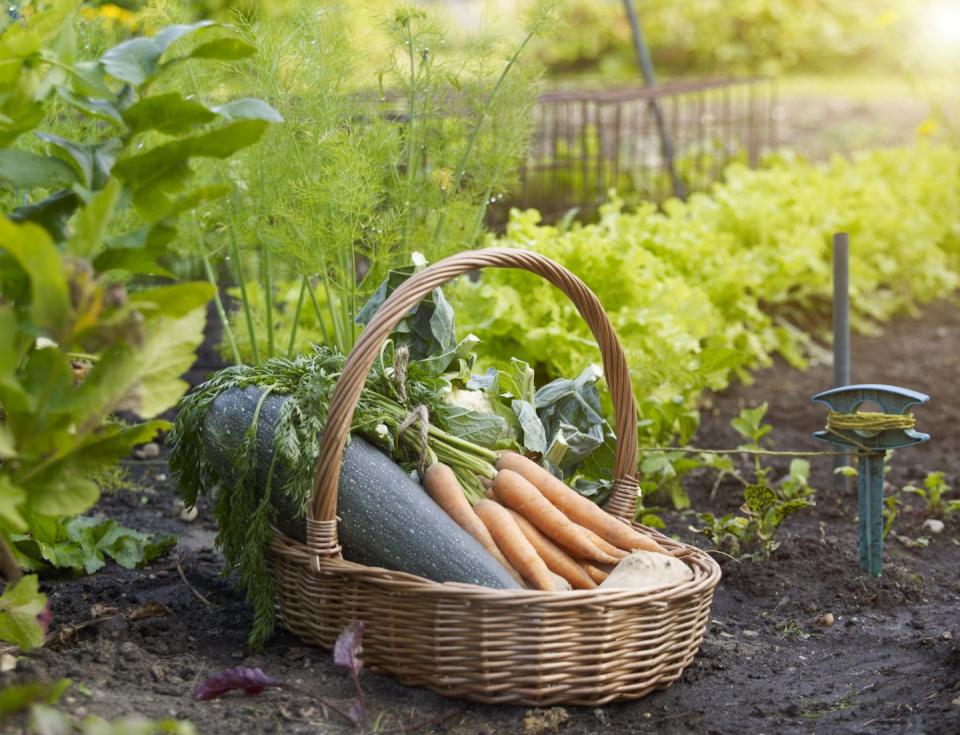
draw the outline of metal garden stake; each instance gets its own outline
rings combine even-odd
[[[907,411],[911,406],[924,403],[930,399],[927,395],[900,387],[878,384],[864,384],[839,387],[816,394],[812,400],[826,405],[831,409],[826,430],[815,432],[813,436],[822,441],[854,449],[858,456],[859,536],[859,556],[861,569],[876,577],[881,574],[883,539],[883,494],[885,451],[913,445],[928,440],[930,435],[914,431],[915,419]],[[879,406],[882,413],[856,412],[866,401]]]
[[[850,359],[849,290],[849,239],[847,233],[838,232],[833,235],[833,387],[848,386],[851,382]],[[833,480],[834,490],[849,489],[849,478],[835,471],[849,464],[849,457],[835,456],[833,465],[835,473]]]

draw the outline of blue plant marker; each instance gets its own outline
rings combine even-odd
[[[859,535],[859,554],[861,569],[876,577],[881,575],[883,539],[883,498],[884,464],[886,451],[920,443],[929,439],[929,435],[908,428],[877,431],[847,430],[819,431],[812,434],[816,439],[839,446],[854,448],[858,455]],[[927,395],[900,387],[880,384],[865,384],[839,387],[816,394],[812,400],[824,404],[836,413],[853,414],[864,402],[872,402],[880,407],[880,411],[886,414],[905,414],[911,406],[924,403],[930,399]]]

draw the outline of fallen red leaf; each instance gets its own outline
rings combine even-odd
[[[195,701],[203,701],[213,699],[235,690],[243,690],[249,695],[255,695],[261,693],[266,687],[279,687],[281,684],[258,668],[242,667],[225,670],[198,683],[194,690],[193,694]]]

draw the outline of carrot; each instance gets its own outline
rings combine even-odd
[[[487,528],[474,511],[466,497],[462,486],[451,468],[443,463],[433,463],[423,472],[423,485],[433,500],[462,528],[479,542],[517,581],[522,583],[522,578],[518,572],[502,554]]]
[[[553,543],[525,518],[515,511],[510,512],[523,534],[532,545],[551,571],[565,579],[576,589],[593,589],[597,586],[580,565],[564,551]]]
[[[526,579],[537,589],[551,591],[556,589],[554,576],[526,538],[506,508],[491,500],[480,500],[473,509],[483,522],[502,552],[521,574]]]
[[[497,496],[502,502],[515,510],[525,517],[542,532],[575,556],[605,563],[617,563],[617,559],[602,551],[583,534],[580,528],[549,502],[539,490],[520,475],[507,469],[498,472],[494,481],[494,489]]]
[[[619,548],[610,543],[586,527],[580,526],[587,537],[602,550],[615,558],[619,560],[625,558],[629,552]]]
[[[594,583],[598,585],[604,581],[609,576],[609,572],[589,562],[581,560],[579,563]]]
[[[498,470],[510,470],[519,474],[539,489],[548,500],[572,520],[596,533],[614,546],[630,551],[639,549],[667,554],[666,550],[654,540],[607,513],[534,462],[516,453],[506,451],[500,455],[496,464]]]

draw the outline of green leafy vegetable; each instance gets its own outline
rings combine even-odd
[[[176,543],[175,537],[142,533],[122,527],[113,520],[100,517],[79,516],[69,519],[57,518],[35,525],[32,535],[12,535],[14,546],[26,566],[38,570],[50,567],[78,574],[91,574],[103,567],[107,559],[112,559],[125,568],[131,568],[148,563],[168,552]]]
[[[0,639],[13,643],[25,651],[43,645],[46,629],[38,622],[38,618],[47,607],[47,597],[38,590],[38,581],[36,575],[27,575],[14,584],[8,584],[0,597]]]

